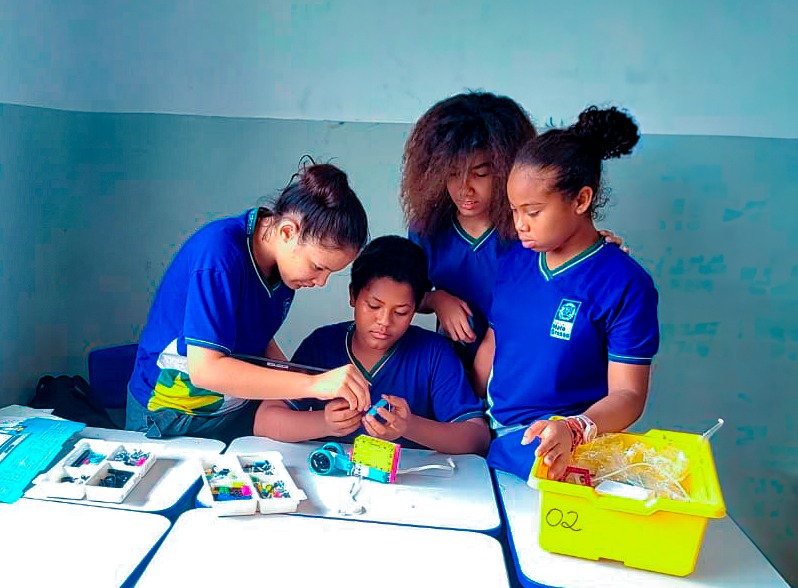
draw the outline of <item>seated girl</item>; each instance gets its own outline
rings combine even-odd
[[[287,401],[264,400],[258,409],[254,428],[255,434],[290,442],[332,437],[346,442],[363,433],[411,447],[424,447],[450,454],[485,453],[490,440],[482,403],[472,391],[461,363],[445,337],[410,324],[430,285],[425,255],[419,247],[406,238],[385,235],[372,241],[354,262],[351,273],[350,303],[354,310],[354,320],[319,328],[303,341],[292,358],[294,362],[327,369],[353,364],[369,382],[372,405],[383,398],[390,406],[377,408],[377,417],[352,407],[344,399]]]

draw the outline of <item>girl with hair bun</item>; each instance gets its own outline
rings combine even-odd
[[[658,349],[657,290],[649,274],[631,257],[601,237],[593,222],[606,200],[602,187],[602,160],[628,155],[639,140],[638,127],[629,115],[615,108],[599,109],[593,106],[581,113],[577,123],[568,128],[549,131],[527,142],[518,152],[508,179],[507,194],[519,242],[502,257],[494,290],[489,329],[475,359],[475,378],[478,390],[487,395],[491,425],[496,435],[487,458],[490,465],[527,479],[536,455],[543,457],[551,478],[558,479],[563,475],[573,449],[601,433],[622,431],[636,421],[643,411],[647,397],[651,362]]]
[[[536,130],[527,114],[520,105],[508,97],[482,91],[461,93],[437,102],[422,115],[413,127],[404,148],[400,198],[409,230],[409,238],[422,247],[427,256],[434,290],[426,295],[419,310],[424,313],[434,312],[441,331],[456,343],[455,349],[469,371],[477,349],[488,328],[487,320],[499,259],[516,238],[512,216],[507,205],[507,180],[517,151],[526,142],[536,136]],[[608,232],[603,232],[609,240],[620,243],[620,239]]]
[[[365,410],[370,406],[368,382],[352,365],[315,375],[268,368],[236,358],[242,355],[285,360],[273,337],[286,318],[297,288],[325,286],[330,274],[346,267],[364,246],[368,236],[366,211],[349,185],[345,172],[330,164],[313,164],[302,167],[270,208],[254,208],[238,216],[211,221],[184,242],[161,281],[140,339],[135,366],[128,387],[126,429],[145,431],[148,437],[188,435],[228,440],[241,435],[251,435],[257,403],[250,400],[313,398],[323,399],[342,398],[352,409]]]

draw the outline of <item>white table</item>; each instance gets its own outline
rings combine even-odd
[[[122,503],[97,502],[86,500],[74,500],[46,497],[40,488],[32,486],[24,493],[27,498],[41,499],[135,511],[164,514],[173,519],[178,513],[173,511],[189,492],[198,490],[201,471],[200,465],[192,458],[205,454],[217,455],[224,450],[225,444],[216,440],[187,437],[181,437],[162,439],[149,439],[142,432],[87,427],[78,432],[78,437],[125,443],[153,443],[163,445],[163,450],[152,467]],[[36,417],[57,418],[44,411],[16,405],[0,408],[0,417],[12,417],[17,418]]]
[[[728,516],[722,519],[709,519],[695,571],[686,577],[677,577],[625,567],[617,562],[602,561],[598,562],[546,552],[539,547],[539,492],[529,487],[517,476],[497,471],[496,476],[500,500],[507,520],[507,534],[519,581],[524,586],[554,586],[570,588],[646,587],[657,588],[675,587],[694,588],[702,587],[745,588],[789,587],[763,555]]]
[[[367,521],[480,532],[497,535],[502,526],[489,469],[484,458],[474,455],[450,456],[456,465],[453,473],[441,473],[436,470],[398,475],[395,484],[386,484],[364,479],[356,502],[365,508],[362,514],[348,515],[338,512],[349,503],[349,492],[355,478],[343,475],[320,476],[311,472],[308,465],[308,455],[323,444],[318,442],[296,443],[284,443],[261,437],[243,437],[233,441],[225,452],[243,454],[264,451],[279,451],[283,456],[283,461],[296,484],[306,493],[308,498],[300,503],[296,514],[311,516],[334,518],[352,518]],[[433,451],[402,448],[399,469],[404,469],[432,464],[445,464],[447,456]]]
[[[122,585],[169,528],[169,521],[162,516],[107,509],[81,507],[77,505],[28,500],[23,498],[12,504],[0,504],[0,583],[4,586],[80,586],[84,588],[106,588]]]
[[[384,588],[418,586],[445,586],[485,588],[498,588],[510,586],[500,544],[496,539],[477,533],[285,515],[259,515],[218,518],[210,509],[196,509],[185,513],[180,517],[144,572],[136,588],[161,587],[176,583],[182,586],[240,586],[256,584],[281,587],[296,586],[352,587],[372,585]]]

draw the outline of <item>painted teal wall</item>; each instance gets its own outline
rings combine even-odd
[[[611,101],[630,107],[648,134],[733,135],[798,138],[798,117],[794,117],[794,98],[798,93],[798,70],[793,66],[798,50],[798,8],[792,0],[498,0],[404,0],[393,2],[366,0],[181,0],[5,0],[0,3],[0,102],[99,112],[151,112],[315,120],[412,122],[433,102],[467,88],[484,88],[511,96],[541,120],[569,119],[590,103]]]
[[[184,238],[210,218],[239,212],[282,187],[305,152],[334,162],[347,170],[370,215],[373,236],[403,230],[397,195],[400,155],[409,125],[236,119],[165,115],[88,114],[5,105],[0,108],[0,304],[0,405],[28,400],[37,378],[44,372],[85,373],[85,353],[93,346],[136,341],[162,272]],[[656,363],[649,406],[639,426],[703,431],[721,416],[727,423],[712,441],[729,512],[788,579],[798,583],[798,565],[794,558],[798,525],[798,456],[796,384],[798,374],[798,203],[793,192],[798,178],[798,140],[645,135],[636,154],[607,168],[614,196],[604,224],[625,236],[634,254],[653,274],[661,294],[662,347]],[[321,291],[302,291],[278,340],[290,351],[316,325],[348,317],[345,273]]]

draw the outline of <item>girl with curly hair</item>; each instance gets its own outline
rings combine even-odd
[[[431,280],[435,289],[426,295],[420,308],[420,312],[435,312],[441,329],[453,340],[461,344],[456,347],[468,367],[487,328],[487,320],[498,257],[516,237],[506,197],[506,183],[515,154],[522,144],[536,135],[535,128],[524,110],[510,98],[484,92],[470,92],[456,95],[435,104],[417,121],[405,145],[401,191],[401,201],[408,225],[410,239],[419,244],[427,255]]]

